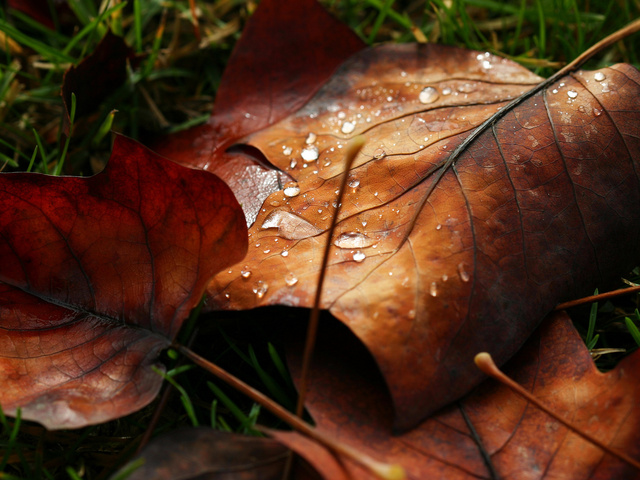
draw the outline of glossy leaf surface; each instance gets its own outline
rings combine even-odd
[[[131,140],[118,136],[106,171],[91,178],[55,177],[32,174],[0,174],[0,258],[0,381],[3,386],[0,397],[4,412],[12,413],[21,406],[24,418],[39,421],[49,428],[71,428],[104,421],[135,411],[152,401],[163,379],[148,367],[156,361],[157,353],[168,345],[193,307],[198,303],[208,280],[214,273],[242,257],[246,249],[246,230],[242,213],[228,188],[216,177],[206,172],[188,169],[161,158]]]
[[[620,65],[594,72],[581,71],[557,81],[510,109],[506,105],[542,81],[523,67],[488,54],[435,45],[386,45],[361,52],[347,61],[314,98],[295,114],[244,139],[295,180],[268,198],[250,231],[249,255],[239,264],[216,277],[208,292],[220,308],[241,309],[270,304],[312,306],[328,226],[336,208],[336,192],[344,173],[342,150],[349,138],[362,133],[368,141],[351,170],[331,254],[322,306],[344,321],[371,350],[393,394],[399,428],[407,428],[465,393],[482,378],[470,361],[477,352],[487,350],[501,364],[513,355],[552,307],[620,274],[638,258],[640,228],[638,158],[640,130],[639,73],[632,66]],[[467,144],[464,140],[497,111],[504,115]]]

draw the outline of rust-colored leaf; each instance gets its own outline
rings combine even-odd
[[[342,148],[351,136],[362,133],[368,140],[349,175],[349,189],[343,202],[321,304],[348,325],[372,352],[392,392],[399,428],[407,428],[467,392],[483,378],[471,361],[478,351],[488,351],[501,364],[513,355],[552,307],[618,275],[638,259],[640,227],[637,153],[640,146],[640,73],[629,65],[618,65],[594,72],[580,71],[562,78],[507,110],[508,102],[533,88],[541,79],[515,63],[483,53],[436,45],[387,45],[363,51],[349,59],[305,107],[279,122],[238,141],[259,149],[276,166],[296,180],[268,198],[250,230],[249,254],[241,263],[216,277],[208,290],[218,308],[242,309],[271,304],[310,306],[313,300],[327,228],[335,211],[336,190],[344,173]],[[467,144],[464,140],[497,111],[504,115]]]
[[[604,453],[495,381],[488,380],[469,396],[425,421],[414,430],[395,437],[389,415],[391,406],[381,378],[373,372],[371,361],[361,361],[367,354],[354,338],[336,343],[335,331],[329,331],[320,346],[317,365],[311,372],[307,406],[320,430],[348,443],[379,460],[403,465],[410,479],[516,479],[587,478],[591,479],[638,478],[640,473],[624,463]],[[640,389],[638,378],[640,355],[634,354],[626,359],[614,370],[605,374],[598,372],[586,348],[565,313],[559,313],[549,318],[507,365],[506,372],[535,395],[546,405],[601,441],[635,458],[640,458],[640,413],[637,408]],[[313,464],[314,454],[305,455],[307,441],[299,444],[295,433],[276,437],[303,455]],[[371,474],[347,459],[340,460],[353,478],[364,479],[373,478]]]
[[[265,198],[291,179],[287,175],[266,166],[262,155],[246,150],[227,150],[242,137],[276,122],[299,109],[312,97],[344,60],[365,46],[353,32],[330,15],[314,0],[297,0],[283,5],[280,0],[264,0],[248,22],[227,66],[218,91],[212,117],[208,123],[185,132],[174,135],[154,146],[156,151],[181,163],[202,168],[217,174],[232,188],[250,223],[254,220]]]
[[[200,299],[208,280],[214,273],[242,257],[246,249],[246,229],[242,213],[228,188],[216,177],[206,172],[188,169],[161,158],[129,139],[117,137],[106,171],[91,178],[55,177],[32,174],[0,174],[0,347],[0,401],[5,412],[12,414],[20,406],[24,418],[39,421],[49,428],[77,427],[116,418],[141,408],[153,399],[163,379],[150,369],[160,349],[167,347],[186,317]]]

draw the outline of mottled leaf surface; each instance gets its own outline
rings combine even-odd
[[[4,411],[11,414],[20,406],[24,418],[39,421],[49,428],[78,427],[117,418],[143,407],[153,399],[163,379],[148,367],[156,361],[157,353],[168,345],[193,307],[197,304],[211,275],[242,257],[246,250],[246,229],[242,213],[230,190],[215,175],[182,167],[156,155],[126,137],[117,137],[106,171],[90,178],[56,177],[33,174],[0,174],[0,311],[0,402]]]
[[[394,436],[388,412],[391,406],[382,380],[375,372],[358,342],[341,335],[337,345],[333,331],[319,345],[317,362],[311,372],[307,407],[320,430],[349,444],[379,460],[403,465],[410,479],[543,479],[560,478],[585,479],[640,478],[640,472],[603,452],[495,381],[489,379],[467,397],[426,420],[414,430]],[[546,405],[601,441],[635,458],[640,458],[640,413],[637,407],[640,390],[638,379],[640,356],[636,353],[622,361],[616,369],[605,374],[598,372],[584,344],[564,313],[549,317],[505,368],[506,373],[534,394]],[[281,434],[276,437],[303,455],[313,464],[314,453],[305,454],[307,441],[298,443],[296,434]],[[373,475],[343,457],[346,478],[373,479]],[[331,462],[324,460],[317,468],[321,471]],[[300,362],[294,355],[293,368]]]
[[[392,392],[399,428],[407,428],[467,392],[482,379],[471,360],[478,351],[489,351],[500,364],[512,356],[553,306],[615,277],[638,260],[640,221],[637,153],[640,146],[640,73],[629,65],[618,65],[594,72],[580,71],[563,78],[506,111],[508,102],[533,88],[541,79],[518,65],[490,54],[434,45],[387,45],[365,50],[349,59],[313,99],[290,117],[240,140],[258,149],[276,166],[296,180],[268,197],[250,231],[249,253],[241,263],[215,277],[208,293],[218,308],[242,309],[271,304],[312,306],[328,226],[336,208],[336,192],[344,173],[342,150],[350,137],[362,133],[368,141],[351,170],[330,258],[322,304],[351,328],[373,354]],[[500,110],[505,115],[468,144],[463,143],[484,121]],[[454,154],[455,160],[439,179],[443,166]]]

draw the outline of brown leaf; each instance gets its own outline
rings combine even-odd
[[[350,56],[365,47],[362,41],[348,28],[339,22],[314,0],[296,0],[283,5],[281,0],[264,0],[247,23],[229,61],[219,88],[213,113],[208,123],[174,135],[154,146],[154,150],[181,163],[202,168],[217,174],[231,187],[244,210],[249,223],[253,222],[265,198],[291,179],[284,173],[271,168],[260,153],[243,150],[228,151],[241,137],[272,124],[302,107],[330,77],[339,65]]]
[[[475,479],[479,478],[526,479],[573,478],[587,479],[640,478],[640,472],[601,451],[495,381],[488,380],[469,396],[428,419],[415,429],[400,435],[393,435],[389,401],[381,378],[374,373],[362,347],[351,335],[336,335],[335,330],[327,330],[311,375],[307,406],[319,429],[379,460],[403,465],[410,479]],[[555,411],[607,444],[635,458],[640,458],[640,412],[637,407],[640,394],[638,378],[640,355],[636,354],[626,358],[616,369],[606,374],[598,372],[586,348],[565,313],[558,313],[549,318],[507,365],[506,372]],[[277,437],[314,464],[314,455],[305,455],[307,442],[298,444],[295,433]],[[374,477],[344,457],[341,461],[354,478],[365,479]],[[295,368],[300,359],[294,357],[291,365]],[[336,346],[336,338],[346,339]]]
[[[242,309],[271,304],[312,306],[328,226],[335,211],[336,190],[344,173],[342,147],[357,133],[368,139],[349,176],[349,188],[342,207],[321,304],[349,326],[371,351],[391,390],[399,428],[407,428],[467,392],[483,378],[471,362],[477,351],[488,351],[501,364],[514,354],[543,318],[559,302],[576,296],[618,275],[638,259],[640,228],[637,153],[640,145],[639,71],[625,64],[593,72],[581,71],[563,78],[510,109],[506,103],[532,89],[541,79],[513,62],[483,53],[436,45],[387,45],[363,51],[348,60],[308,104],[282,121],[239,140],[256,148],[297,182],[269,196],[251,229],[249,253],[241,263],[215,277],[208,290],[216,308]],[[499,110],[504,115],[467,144],[464,140]],[[455,162],[445,171],[441,170],[447,161]]]
[[[0,174],[0,311],[0,401],[5,412],[12,414],[21,407],[24,418],[35,420],[50,428],[71,428],[110,420],[140,409],[154,399],[163,379],[150,369],[160,350],[168,346],[192,308],[198,303],[208,281],[214,273],[242,257],[246,249],[246,231],[243,215],[230,190],[218,178],[206,172],[188,169],[157,156],[132,140],[117,136],[107,170],[91,178],[57,177],[33,174]]]

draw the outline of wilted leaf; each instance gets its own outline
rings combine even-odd
[[[425,421],[416,429],[398,436],[393,435],[389,401],[382,379],[375,373],[370,360],[362,361],[367,355],[355,339],[329,331],[318,352],[318,360],[311,372],[307,407],[320,430],[355,447],[379,460],[404,465],[410,479],[540,479],[563,478],[588,479],[639,478],[640,472],[603,452],[495,381],[488,380],[469,396]],[[557,314],[549,318],[507,365],[505,372],[533,393],[546,405],[601,441],[635,458],[640,458],[640,412],[637,407],[640,394],[639,370],[640,357],[637,353],[625,359],[615,370],[605,374],[598,372],[585,346],[565,314]],[[295,434],[279,434],[278,438],[313,463],[314,454],[305,456],[306,442],[299,444]],[[352,478],[366,479],[375,477],[347,459],[341,459]],[[292,366],[299,364],[299,359],[293,359]]]
[[[280,0],[264,0],[248,22],[227,66],[219,88],[212,117],[207,124],[176,134],[154,146],[156,151],[181,163],[202,168],[215,173],[227,182],[243,207],[249,223],[253,222],[265,198],[291,179],[282,172],[268,168],[259,152],[247,150],[228,150],[243,136],[272,124],[302,107],[330,77],[337,67],[352,54],[365,47],[356,35],[330,15],[314,0],[295,0],[284,5]]]
[[[242,257],[246,249],[246,231],[243,215],[227,186],[208,172],[188,169],[161,158],[131,140],[118,136],[106,171],[91,178],[55,177],[32,174],[0,174],[0,347],[0,402],[4,411],[12,414],[21,406],[23,417],[41,422],[49,428],[71,428],[104,421],[135,411],[152,401],[163,379],[150,369],[159,351],[171,342],[191,309],[198,303],[208,280],[214,273]]]
[[[350,327],[373,354],[392,392],[399,428],[407,428],[465,393],[483,378],[471,361],[478,351],[489,351],[499,364],[513,355],[552,307],[615,277],[638,260],[640,227],[637,153],[640,147],[640,75],[632,66],[620,65],[594,72],[581,71],[563,78],[506,111],[507,102],[532,89],[541,79],[514,63],[489,54],[436,45],[387,45],[360,52],[347,61],[309,103],[286,119],[237,141],[259,149],[276,166],[296,180],[268,198],[250,230],[249,254],[243,261],[215,278],[208,290],[217,308],[242,309],[271,304],[312,306],[328,226],[336,208],[336,192],[344,173],[342,149],[350,137],[362,133],[368,141],[351,170],[331,255],[321,304]],[[466,145],[465,139],[499,110],[505,115]],[[454,155],[455,163],[445,171],[441,169]]]

